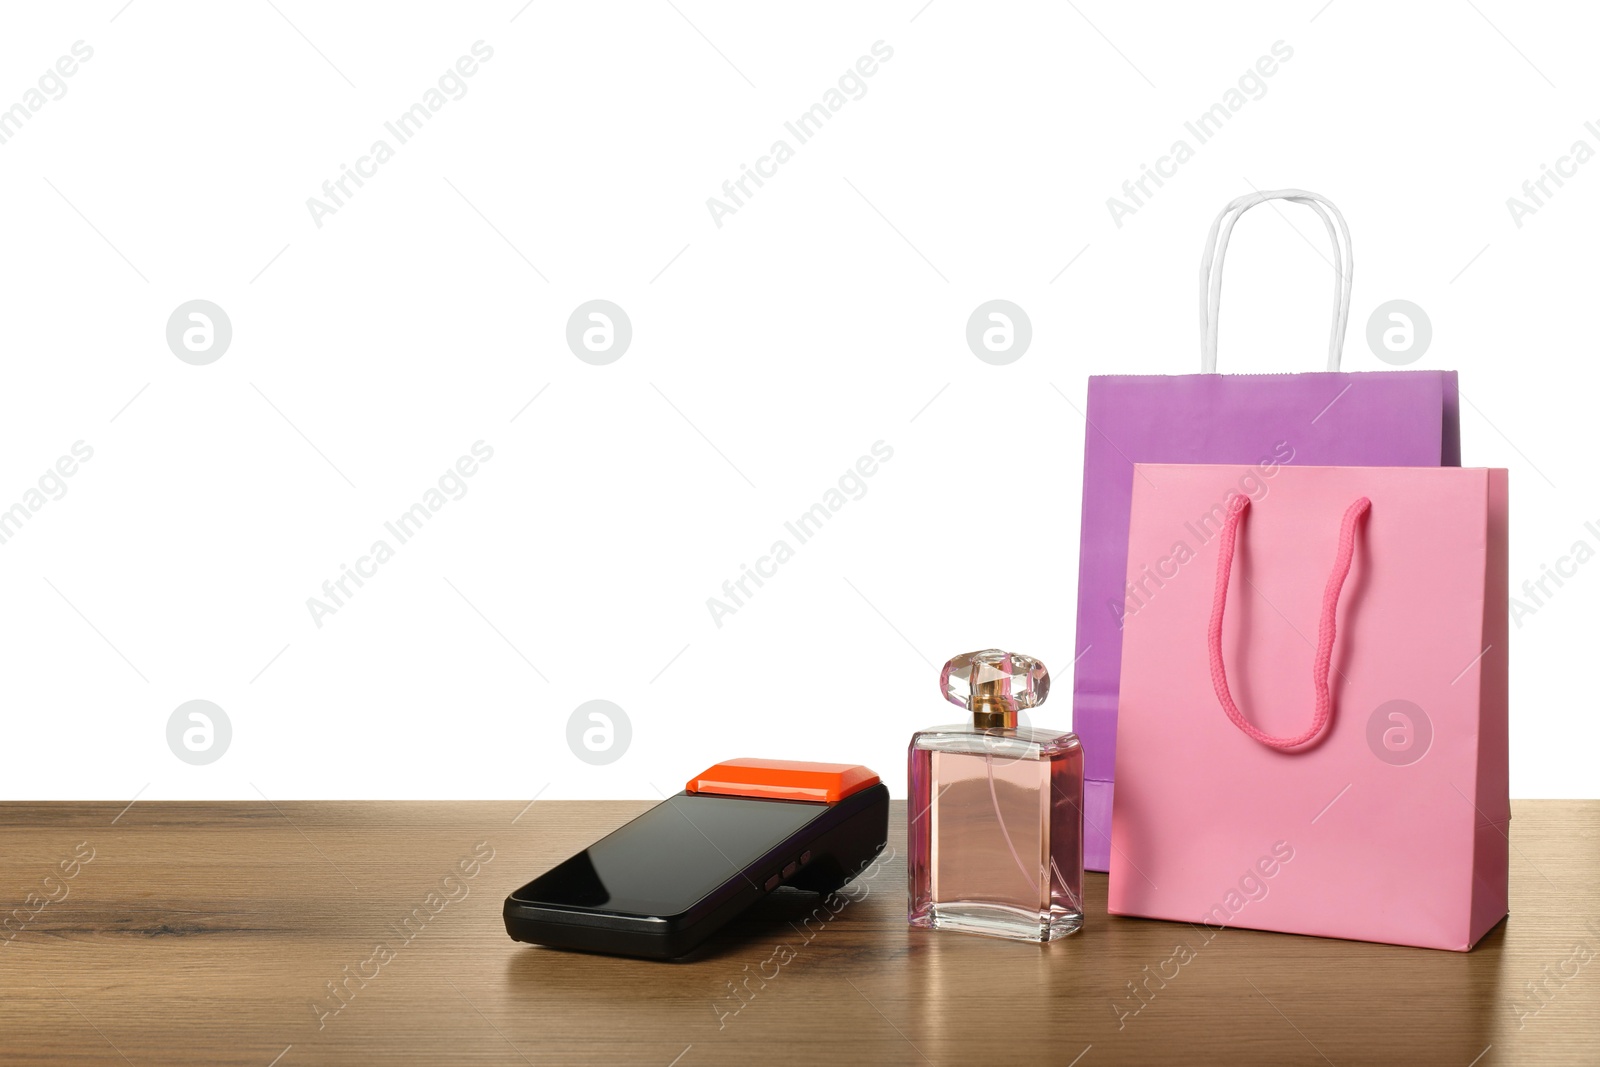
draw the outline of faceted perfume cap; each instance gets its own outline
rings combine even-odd
[[[941,689],[947,700],[979,715],[1014,715],[1019,711],[1033,708],[1043,703],[1048,695],[1050,680],[1045,666],[1034,658],[997,649],[989,649],[955,656],[945,664],[941,673]]]

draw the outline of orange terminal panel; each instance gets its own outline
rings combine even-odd
[[[740,758],[716,764],[688,781],[686,788],[690,793],[704,793],[761,798],[833,803],[878,783],[880,777],[866,766],[857,765],[748,758]]]

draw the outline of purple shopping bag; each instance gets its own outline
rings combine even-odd
[[[1243,478],[1268,483],[1284,464],[1327,466],[1460,466],[1457,378],[1455,372],[1421,371],[1342,372],[1338,370],[1349,309],[1353,259],[1348,229],[1336,206],[1316,194],[1292,189],[1248,194],[1226,205],[1210,230],[1200,272],[1202,374],[1173,376],[1096,376],[1088,379],[1073,720],[1085,752],[1085,867],[1097,871],[1108,870],[1123,620],[1159,592],[1162,566],[1174,566],[1169,556],[1130,568],[1128,554],[1130,511],[1136,463],[1238,464],[1254,466]],[[1215,372],[1222,262],[1233,226],[1243,211],[1273,198],[1310,206],[1322,219],[1334,244],[1335,304],[1325,373],[1221,375]],[[1203,541],[1218,519],[1206,512],[1192,520]]]

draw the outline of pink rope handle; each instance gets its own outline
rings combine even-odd
[[[1313,721],[1305,732],[1293,738],[1281,738],[1266,734],[1245,718],[1233,700],[1228,684],[1222,650],[1222,627],[1239,525],[1251,502],[1248,497],[1239,494],[1230,502],[1226,522],[1221,532],[1216,583],[1208,633],[1208,645],[1213,686],[1221,706],[1236,727],[1257,742],[1281,750],[1297,749],[1318,739],[1330,725],[1332,709],[1328,680],[1336,631],[1336,613],[1341,592],[1353,561],[1356,523],[1370,510],[1370,500],[1363,496],[1352,503],[1343,515],[1335,560],[1325,588],[1319,621],[1318,638],[1312,672],[1315,706]]]

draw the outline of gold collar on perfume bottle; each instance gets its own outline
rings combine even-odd
[[[990,710],[975,709],[973,713],[973,726],[980,730],[1007,728],[1016,728],[1018,724],[1018,715],[1017,711],[1004,709]]]
[[[1018,725],[1018,708],[1015,700],[1010,692],[1009,677],[982,680],[974,685],[970,703],[974,726],[979,729],[1014,728]]]

